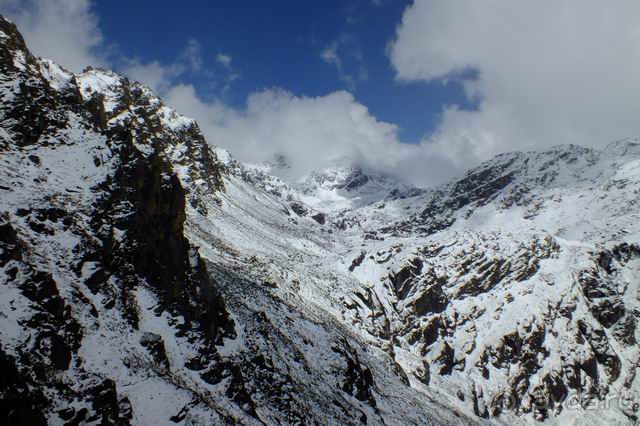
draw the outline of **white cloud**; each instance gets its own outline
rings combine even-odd
[[[361,81],[365,81],[368,77],[368,70],[362,63],[362,54],[360,46],[353,37],[343,33],[334,41],[325,47],[320,53],[320,58],[326,63],[336,68],[339,78],[346,86],[351,91],[355,90],[356,84]],[[357,68],[357,72],[353,73],[348,72],[343,57],[347,59],[347,64],[351,59],[351,66]]]
[[[219,67],[214,71],[216,83],[220,88],[220,94],[225,96],[231,87],[232,83],[242,78],[242,73],[233,67],[233,58],[231,55],[223,53],[219,53],[214,57]]]
[[[534,149],[562,143],[575,143],[587,146],[595,146],[626,137],[640,135],[640,86],[637,82],[640,74],[640,1],[620,0],[604,3],[597,0],[484,1],[466,0],[418,0],[406,10],[389,53],[398,78],[405,81],[463,80],[467,95],[480,100],[478,111],[464,111],[455,107],[445,108],[439,129],[428,141],[462,167],[500,152],[519,149]],[[463,77],[469,69],[477,71],[476,79]]]
[[[192,71],[196,72],[200,71],[202,67],[202,63],[201,48],[200,44],[197,40],[193,39],[189,39],[186,47],[182,54],[182,58],[188,65]]]
[[[97,53],[96,49],[102,45],[104,39],[98,26],[98,17],[92,12],[89,0],[0,0],[0,12],[15,22],[25,39],[30,49],[34,54],[54,60],[74,72],[78,72],[90,65],[101,66],[107,63],[105,57]]]
[[[189,39],[183,51],[173,63],[169,64],[163,64],[158,61],[144,62],[138,59],[132,60],[126,60],[124,65],[120,71],[130,79],[144,83],[161,95],[167,91],[175,83],[176,78],[188,71],[195,73],[200,72],[202,68],[201,46],[195,39]]]
[[[220,64],[227,68],[230,68],[231,66],[232,61],[232,57],[229,55],[221,53],[216,54],[216,61]]]
[[[378,120],[350,94],[341,91],[318,97],[299,97],[278,88],[251,94],[244,109],[235,109],[219,101],[204,102],[192,86],[177,83],[188,71],[204,73],[200,44],[191,39],[173,64],[124,60],[124,73],[153,87],[178,111],[197,120],[209,141],[227,148],[243,161],[262,161],[283,153],[290,159],[294,179],[334,158],[346,157],[373,169],[393,174],[415,184],[428,185],[441,182],[496,153],[517,149],[538,148],[560,143],[575,143],[594,146],[624,137],[640,135],[640,91],[636,82],[640,69],[640,28],[633,22],[640,14],[640,2],[619,0],[601,8],[597,0],[480,2],[469,0],[419,0],[406,11],[389,53],[399,81],[462,81],[469,97],[480,99],[478,111],[464,111],[455,106],[445,108],[437,132],[418,145],[401,144],[396,126]],[[27,0],[0,0],[0,8],[16,22],[35,52],[58,61],[76,71],[87,65],[110,65],[96,50],[106,50],[96,19],[87,0]],[[321,58],[339,70],[347,60],[357,59],[358,50],[340,38],[321,53]],[[217,54],[211,80],[223,89],[239,77],[230,54]],[[468,69],[476,69],[476,79],[468,78]]]
[[[415,184],[422,184],[442,181],[444,177],[449,176],[452,163],[426,145],[407,145],[398,140],[396,126],[378,120],[370,114],[365,106],[357,102],[351,94],[341,91],[318,97],[299,97],[281,89],[273,89],[252,94],[248,99],[246,108],[242,110],[233,109],[219,102],[207,103],[199,99],[194,88],[189,85],[179,85],[171,88],[165,95],[165,100],[177,110],[197,121],[209,142],[227,148],[242,161],[255,162],[271,160],[278,154],[284,154],[291,165],[287,178],[297,179],[335,159],[347,158],[359,163],[364,167],[388,173]]]
[[[333,42],[323,49],[320,54],[320,58],[326,63],[333,66],[337,69],[339,78],[351,91],[355,88],[355,80],[353,76],[344,72],[342,60],[338,54],[338,42]]]
[[[416,146],[399,143],[396,126],[377,120],[347,92],[337,92],[317,98],[298,97],[279,89],[252,94],[244,111],[229,110],[219,103],[208,109],[206,104],[190,102],[196,108],[189,110],[170,97],[169,102],[196,118],[211,141],[226,147],[246,161],[258,161],[283,153],[292,161],[294,178],[336,157],[348,157],[369,167],[397,175],[415,184],[428,185],[441,182],[500,152],[524,149],[537,149],[563,143],[597,146],[623,137],[640,135],[640,88],[635,82],[640,74],[640,28],[635,23],[640,14],[640,3],[624,0],[602,6],[597,0],[528,1],[418,0],[405,13],[395,40],[390,49],[390,56],[399,80],[414,82],[429,81],[457,81],[462,83],[469,98],[479,100],[478,111],[465,111],[454,105],[444,108],[438,130]],[[321,58],[341,71],[343,67],[342,44],[334,42],[321,51]]]
[[[342,63],[337,53],[337,43],[334,42],[329,45],[321,52],[321,56],[322,60],[329,64],[341,69]]]
[[[153,61],[145,63],[138,60],[130,60],[121,72],[132,80],[141,82],[150,87],[159,94],[163,93],[171,87],[175,78],[183,72],[184,68],[178,64],[164,65],[157,61]]]
[[[275,154],[285,154],[290,161],[292,178],[297,178],[333,159],[345,157],[373,169],[395,174],[414,183],[429,183],[447,176],[447,161],[432,161],[434,154],[428,146],[408,145],[398,142],[396,126],[378,120],[349,93],[340,91],[319,97],[298,97],[281,89],[266,90],[250,95],[246,107],[240,110],[232,108],[219,101],[204,102],[192,86],[178,83],[179,78],[187,72],[207,72],[223,94],[230,84],[240,77],[229,54],[220,53],[214,58],[220,69],[203,70],[201,46],[194,40],[189,40],[184,50],[172,64],[113,57],[108,61],[96,52],[105,48],[96,17],[87,1],[55,0],[32,0],[27,3],[10,0],[0,0],[3,11],[10,8],[10,16],[24,33],[30,47],[37,53],[60,62],[76,72],[88,65],[113,66],[115,61],[121,63],[120,71],[131,78],[149,85],[165,99],[166,103],[185,115],[196,119],[210,142],[227,148],[242,160],[256,162],[272,159]],[[345,57],[358,59],[357,46],[351,46],[343,36],[324,56],[329,63],[343,67],[337,49],[344,50]],[[350,79],[366,78],[366,71],[359,70],[362,75]]]

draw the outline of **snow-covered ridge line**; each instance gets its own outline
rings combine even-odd
[[[3,383],[0,422],[41,424],[70,422],[136,424],[160,423],[325,424],[520,424],[543,420],[554,424],[634,423],[639,411],[633,400],[592,411],[570,404],[575,394],[600,402],[637,393],[640,240],[640,139],[620,141],[599,150],[567,145],[540,152],[502,154],[442,186],[419,191],[347,163],[311,173],[303,182],[288,182],[266,166],[242,165],[225,151],[206,142],[193,121],[176,113],[147,88],[109,71],[90,69],[77,76],[30,54],[15,27],[0,18],[0,364]]]
[[[401,382],[399,372],[387,370],[388,354],[367,347],[361,338],[327,312],[324,287],[336,278],[327,270],[320,279],[304,270],[291,271],[286,282],[280,281],[292,256],[322,262],[328,237],[314,220],[296,222],[285,204],[236,174],[218,158],[192,122],[172,115],[148,89],[105,70],[91,70],[73,76],[54,64],[32,57],[14,25],[0,18],[0,29],[5,36],[0,47],[0,137],[0,270],[2,298],[0,321],[0,361],[3,381],[1,419],[8,424],[87,423],[140,424],[178,422],[197,424],[241,423],[246,424],[300,423],[307,418],[319,423],[369,421],[373,423],[398,422],[402,417],[418,423],[433,421],[435,408]],[[400,397],[407,405],[398,408],[379,396],[382,388]],[[453,410],[444,417],[458,424]]]

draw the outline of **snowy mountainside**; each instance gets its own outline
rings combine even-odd
[[[368,342],[328,314],[323,299],[311,300],[325,293],[324,283],[338,284],[329,267],[316,274],[303,269],[307,255],[320,265],[332,241],[316,221],[296,222],[285,204],[236,174],[206,143],[195,123],[167,107],[147,88],[107,70],[89,69],[77,76],[48,61],[32,57],[13,23],[0,18],[0,162],[0,342],[2,422],[9,424],[184,424],[360,423],[434,422],[436,417],[452,424],[462,423],[465,415],[406,386],[403,373],[382,350],[369,347]],[[282,283],[279,279],[295,254],[299,271]]]
[[[562,145],[545,152],[503,154],[452,182],[407,198],[384,199],[356,208],[337,209],[345,222],[318,224],[288,220],[309,236],[318,230],[328,238],[317,240],[331,248],[325,252],[315,245],[306,245],[298,254],[295,239],[281,242],[282,258],[270,252],[273,242],[258,250],[267,265],[259,273],[270,282],[294,283],[277,291],[305,292],[338,320],[359,329],[372,346],[380,346],[403,369],[412,388],[459,406],[460,411],[496,421],[540,420],[594,422],[606,417],[613,421],[632,422],[635,417],[635,371],[638,360],[635,325],[638,312],[638,202],[640,154],[638,141],[626,140],[608,145],[603,151]],[[568,403],[579,394],[582,400],[615,398],[623,401],[609,410],[586,411]],[[265,182],[277,182],[281,189],[273,194],[277,200],[290,199],[301,194],[277,177],[253,174],[252,182],[262,189]],[[322,280],[323,271],[340,285]],[[290,238],[291,232],[277,232],[278,238]],[[237,251],[255,253],[248,245]],[[300,276],[310,277],[299,288]],[[321,262],[315,262],[313,254],[320,254]]]
[[[640,260],[640,141],[624,140],[599,150],[563,145],[544,152],[502,154],[443,186],[425,190],[409,187],[349,164],[335,164],[294,183],[270,174],[274,165],[243,165],[222,149],[207,145],[195,122],[168,108],[150,89],[107,70],[90,69],[76,76],[49,61],[32,57],[12,23],[0,18],[0,354],[2,399],[12,403],[0,409],[2,422],[38,424],[228,424],[522,424],[540,420],[559,424],[637,421],[637,331]],[[598,403],[615,400],[608,408],[586,409],[586,398]]]
[[[367,325],[368,333],[391,335],[405,372],[413,370],[422,378],[429,371],[432,384],[455,391],[463,403],[470,403],[477,415],[488,418],[498,415],[508,400],[511,413],[531,415],[531,418],[581,421],[606,416],[617,421],[636,421],[638,385],[635,378],[639,355],[637,346],[638,284],[637,274],[640,264],[639,193],[640,141],[624,140],[598,150],[563,145],[542,153],[518,153],[501,155],[468,172],[464,177],[411,199],[383,203],[353,212],[363,229],[351,229],[349,242],[352,273],[363,283],[364,292],[347,300],[347,315],[356,318],[377,318]],[[586,399],[612,398],[626,400],[608,410],[588,411],[569,409],[561,403],[576,395]]]
[[[361,329],[374,345],[384,347],[405,371],[412,386],[420,390],[447,389],[446,395],[481,418],[504,419],[549,419],[556,422],[597,420],[604,417],[617,421],[634,421],[637,409],[635,373],[639,355],[636,346],[639,251],[638,207],[640,147],[639,140],[623,140],[599,150],[562,145],[543,152],[502,154],[448,184],[402,199],[382,199],[358,208],[335,209],[345,221],[328,225],[336,255],[323,258],[339,273],[345,274],[339,286],[317,299],[341,302],[342,307],[331,304],[330,310],[342,321]],[[585,401],[612,398],[623,401],[607,411],[583,411],[567,404],[578,395]],[[324,265],[308,263],[302,270],[321,271]],[[282,280],[294,267],[290,262],[281,275]],[[350,278],[360,283],[349,289]]]
[[[297,185],[298,190],[303,194],[301,198],[309,204],[320,210],[324,210],[332,212],[337,212],[348,209],[355,209],[372,204],[379,201],[417,194],[419,190],[382,174],[364,170],[359,166],[343,161],[337,161],[321,170],[312,172]]]
[[[228,157],[228,152],[224,158],[229,158],[228,163],[231,169],[270,194],[288,203],[291,210],[299,217],[309,217],[322,224],[330,221],[343,230],[346,226],[344,217],[353,211],[383,201],[412,197],[424,192],[424,190],[405,184],[394,178],[374,171],[366,171],[360,166],[347,159],[340,159],[329,162],[324,168],[312,171],[302,178],[292,179],[286,176],[286,171],[289,167],[284,156],[277,157],[275,161],[258,164],[242,164]]]

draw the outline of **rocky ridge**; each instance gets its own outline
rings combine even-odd
[[[32,56],[13,23],[0,18],[0,138],[0,185],[1,197],[0,242],[0,356],[3,405],[0,414],[4,423],[53,424],[244,423],[249,424],[339,421],[343,423],[380,422],[411,418],[417,423],[433,418],[436,403],[414,410],[421,398],[397,380],[398,372],[388,370],[385,358],[373,352],[348,328],[299,301],[283,300],[277,293],[280,283],[262,275],[265,263],[255,251],[240,252],[232,246],[240,243],[282,246],[267,234],[273,230],[318,243],[321,237],[309,234],[315,220],[302,229],[287,220],[291,214],[285,205],[246,180],[228,164],[220,161],[193,121],[174,112],[146,87],[107,70],[88,69],[77,76],[49,61]],[[383,388],[403,397],[409,404],[397,408],[382,399]],[[251,233],[246,224],[269,227],[269,232]],[[452,411],[450,422],[459,422]]]
[[[0,410],[2,421],[36,424],[244,423],[446,424],[493,423],[520,424],[535,420],[634,423],[637,415],[635,375],[638,363],[636,320],[638,314],[640,143],[629,139],[599,150],[564,145],[544,152],[503,154],[441,187],[420,191],[350,166],[318,171],[302,182],[288,183],[265,170],[239,163],[222,150],[208,145],[194,122],[169,109],[150,89],[107,70],[89,69],[76,76],[49,61],[32,57],[12,23],[0,18],[0,331],[2,398],[13,403]],[[625,403],[590,411],[582,404],[622,398]]]

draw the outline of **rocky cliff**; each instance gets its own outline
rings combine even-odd
[[[76,75],[49,61],[32,56],[14,25],[0,18],[0,387],[2,423],[11,424],[338,424],[521,424],[535,421],[633,424],[638,417],[637,391],[640,248],[640,142],[629,139],[599,150],[564,145],[547,151],[503,154],[438,188],[416,189],[353,165],[331,165],[300,182],[286,182],[262,166],[245,166],[204,139],[196,123],[172,110],[149,89],[111,71],[90,68]]]

